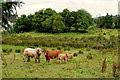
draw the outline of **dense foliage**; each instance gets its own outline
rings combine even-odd
[[[97,18],[96,19],[97,27],[101,28],[105,28],[109,29],[114,28],[119,28],[119,24],[120,16],[118,15],[115,16],[109,15],[108,12],[106,16],[101,16]]]
[[[14,26],[14,31],[18,33],[19,32],[26,32],[34,30],[38,32],[56,33],[67,32],[68,32],[72,31],[73,27],[75,31],[78,31],[80,29],[86,29],[93,24],[93,19],[91,15],[87,11],[82,9],[77,11],[72,11],[72,12],[67,9],[64,9],[62,12],[58,13],[54,10],[50,9],[52,8],[48,8],[45,10],[39,10],[38,12],[34,12],[36,13],[32,15],[31,14],[27,16],[24,18],[23,19],[23,15],[17,19],[16,20]]]
[[[2,7],[0,9],[2,8],[2,26],[5,30],[9,30],[11,27],[11,26],[8,22],[8,20],[12,15],[16,15],[17,13],[17,9],[15,8],[19,7],[20,8],[22,6],[23,2],[19,1],[21,2],[12,1],[14,2],[2,2]]]

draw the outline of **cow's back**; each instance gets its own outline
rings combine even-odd
[[[24,55],[26,55],[33,56],[36,50],[37,49],[27,48],[24,50]]]
[[[52,51],[48,51],[48,55],[50,58],[54,58],[58,57],[58,53],[59,54],[62,52],[59,50],[56,50]]]

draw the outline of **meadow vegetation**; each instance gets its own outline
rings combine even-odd
[[[117,30],[113,29],[99,29],[91,32],[89,31],[90,32],[84,34],[82,33],[63,33],[56,34],[44,33],[40,33],[30,32],[15,34],[16,33],[10,34],[3,34],[2,39],[3,44],[2,47],[2,59],[3,63],[2,68],[2,77],[5,78],[113,78],[112,64],[118,61],[117,38],[118,34]],[[41,63],[35,63],[33,58],[32,60],[32,57],[30,62],[24,62],[23,59],[23,50],[29,47],[34,48],[41,47],[39,48],[45,49],[49,51],[58,49],[62,51],[62,54],[70,53],[74,52],[74,56],[72,60],[70,58],[69,60],[65,65],[63,60],[62,64],[58,64],[57,59],[51,59],[50,63],[45,62],[45,58],[44,53],[42,53],[41,58]],[[106,61],[107,67],[104,73],[102,73],[102,62],[103,62],[106,57]],[[109,41],[112,41],[112,45],[108,45],[110,44]],[[106,35],[102,34],[105,33]]]

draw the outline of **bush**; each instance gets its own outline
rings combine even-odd
[[[57,47],[58,50],[61,50],[61,47]]]
[[[33,46],[28,47],[31,48],[35,49],[35,47]]]
[[[78,53],[80,54],[84,54],[83,53],[80,49]]]
[[[106,35],[106,33],[103,33],[103,35]]]
[[[87,55],[87,59],[92,59],[93,57],[92,58],[92,53],[90,53]]]
[[[90,51],[90,48],[87,48],[87,51]]]
[[[64,48],[64,51],[66,51],[66,48]]]
[[[92,59],[93,58],[92,55],[87,55],[87,59]]]
[[[10,52],[12,52],[12,49],[10,49]]]
[[[70,48],[67,48],[68,51],[70,51]]]
[[[15,51],[16,53],[20,53],[22,51],[20,49],[16,49]]]
[[[74,53],[74,56],[77,56],[78,54],[79,53]]]
[[[92,53],[87,54],[90,55],[92,55]]]
[[[51,49],[54,50],[56,49]]]
[[[2,48],[3,52],[7,52],[7,49],[3,49]]]

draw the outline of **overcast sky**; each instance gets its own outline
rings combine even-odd
[[[79,9],[84,9],[88,11],[93,17],[106,15],[106,13],[108,13],[114,15],[118,14],[118,3],[120,0],[22,0],[25,4],[22,5],[24,6],[20,8],[22,9],[18,9],[18,14],[19,16],[23,14],[30,15],[28,14],[33,14],[33,13],[42,9],[51,8],[56,11],[58,12],[62,12],[63,9],[67,8],[71,11],[75,11]]]

